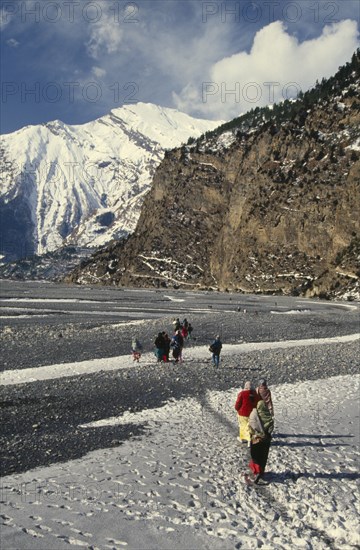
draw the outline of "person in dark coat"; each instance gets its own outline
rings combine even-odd
[[[177,362],[182,359],[182,351],[184,343],[184,340],[180,330],[178,330],[171,340],[171,346],[173,350],[173,356],[175,360],[175,362]]]
[[[210,346],[209,350],[212,352],[212,357],[213,365],[217,367],[219,366],[221,349],[222,349],[222,343],[220,339],[220,335],[217,335],[215,339]]]
[[[155,354],[157,358],[157,362],[161,362],[163,360],[165,345],[164,337],[162,333],[160,331],[157,336],[154,343],[155,347]]]
[[[250,450],[251,459],[249,465],[250,468],[254,476],[254,483],[260,483],[264,474],[267,462],[272,437],[271,435],[274,428],[274,421],[264,401],[260,400],[250,414],[249,421],[249,429],[251,437]]]
[[[235,409],[238,413],[239,431],[240,431],[239,438],[240,442],[248,442],[250,447],[250,442],[251,438],[248,423],[250,414],[254,407],[256,407],[259,398],[257,394],[250,381],[247,381],[244,386],[244,389],[238,394],[237,399],[235,405]]]

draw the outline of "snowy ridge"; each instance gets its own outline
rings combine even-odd
[[[197,137],[221,123],[196,119],[172,109],[163,108],[150,104],[139,103],[112,110],[109,114],[96,120],[82,125],[72,126],[56,120],[43,125],[29,126],[1,137],[1,197],[2,207],[12,210],[12,223],[16,227],[21,217],[21,225],[27,225],[27,240],[31,232],[35,253],[42,254],[68,244],[94,247],[104,245],[114,238],[119,238],[134,231],[144,196],[149,188],[155,169],[164,156],[165,149],[176,147],[187,141],[190,136]],[[21,250],[12,256],[21,257]]]

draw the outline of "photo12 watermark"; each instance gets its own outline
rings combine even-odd
[[[105,17],[119,24],[133,24],[139,22],[139,17],[140,9],[138,4],[134,2],[120,2],[113,0],[103,2],[87,1],[89,2],[77,1],[33,1],[23,0],[18,2],[10,1],[1,2],[1,12],[2,24],[5,25],[15,18],[19,22],[24,24],[29,23],[57,23],[61,22],[74,23],[81,21],[90,24],[94,24],[99,23]]]
[[[225,82],[216,82],[210,81],[202,83],[201,94],[202,102],[207,103],[211,97],[211,101],[218,101],[221,103],[239,103],[244,102],[250,104],[254,104],[261,103],[265,105],[274,104],[279,97],[284,100],[288,100],[296,97],[301,91],[301,87],[299,83],[293,82],[289,82],[282,84],[276,81],[271,81],[259,83],[257,82],[244,82],[246,83],[236,82],[231,83]]]
[[[38,481],[24,482],[17,484],[10,484],[4,483],[0,485],[0,498],[3,503],[12,502],[16,501],[20,503],[37,504],[54,504],[65,501],[102,501],[105,495],[113,502],[121,500],[127,493],[122,492],[120,486],[114,483],[104,489],[101,484],[95,481],[82,484],[70,482],[58,483],[44,480],[43,482]]]
[[[277,1],[252,1],[227,1],[223,2],[207,1],[202,3],[202,22],[205,23],[217,21],[221,23],[258,23],[261,21],[269,23],[280,20],[290,24],[297,23],[304,19],[316,23],[330,24],[338,22],[341,4],[339,1],[299,1],[301,2],[290,1],[285,3]]]
[[[77,101],[82,101],[88,103],[96,103],[107,98],[116,104],[138,103],[139,85],[135,82],[127,82],[123,84],[117,81],[108,85],[104,85],[96,81],[82,82],[77,81],[57,82],[53,81],[45,82],[26,82],[4,81],[1,86],[1,103],[5,105],[12,99],[19,100],[21,104],[30,103],[36,104],[45,103],[54,103],[65,102],[69,104],[73,104]]]
[[[97,183],[104,184],[110,180],[114,180],[121,177],[121,173],[123,166],[120,161],[112,159],[109,159],[98,162],[86,161],[87,162],[71,161],[63,162],[51,161],[47,162],[22,164],[4,161],[2,168],[4,173],[11,173],[11,177],[20,185],[31,185],[35,183],[42,185],[48,183],[49,186],[74,185],[78,182],[81,182],[93,186]],[[57,133],[61,132],[61,128],[56,122],[47,124],[49,129]]]

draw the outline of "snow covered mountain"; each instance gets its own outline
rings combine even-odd
[[[43,254],[66,245],[74,245],[84,247],[96,247],[133,232],[139,217],[144,196],[149,189],[154,171],[164,156],[165,151],[187,141],[190,136],[197,137],[222,123],[193,118],[179,111],[150,104],[139,103],[112,110],[108,115],[83,125],[71,126],[57,120],[43,125],[29,126],[1,137],[0,152],[1,191],[0,198],[0,219],[2,239],[0,252],[5,260],[14,260],[34,254]]]

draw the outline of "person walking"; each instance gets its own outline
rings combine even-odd
[[[173,350],[173,352],[172,353],[176,363],[183,358],[182,357],[182,351],[184,343],[184,341],[180,328],[173,337],[171,341],[171,346]]]
[[[235,409],[238,413],[239,431],[239,435],[238,439],[242,442],[248,442],[249,447],[251,438],[248,425],[250,413],[256,406],[259,399],[257,394],[250,381],[246,381],[244,387],[244,389],[240,391],[237,397],[235,404]]]
[[[133,361],[139,362],[140,358],[141,358],[142,346],[138,339],[137,338],[133,338],[132,343],[132,349]]]
[[[181,331],[182,337],[183,337],[185,341],[186,340],[188,336],[188,326],[185,326],[183,323]]]
[[[155,354],[157,358],[157,362],[161,362],[163,360],[165,345],[164,337],[162,333],[160,331],[154,342],[155,348]]]
[[[220,339],[220,335],[217,335],[212,343],[209,348],[209,351],[211,351],[213,364],[215,367],[219,367],[221,348],[222,350],[222,343]]]
[[[268,388],[266,379],[262,378],[264,379],[260,379],[259,384],[256,390],[256,394],[260,397],[258,398],[263,400],[267,406],[272,417],[273,415],[274,417],[274,411],[271,393],[270,389]]]
[[[259,400],[256,407],[251,411],[249,419],[249,431],[251,436],[250,451],[251,459],[249,463],[249,466],[254,476],[253,482],[256,484],[261,483],[266,467],[272,437],[271,435],[274,428],[274,421],[266,404],[263,400]]]
[[[170,337],[168,335],[165,331],[163,331],[164,347],[164,355],[163,357],[165,362],[169,362],[170,347],[171,341]]]

